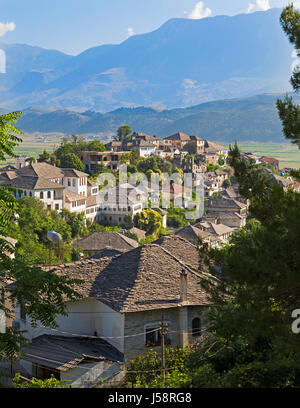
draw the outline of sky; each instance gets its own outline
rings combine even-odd
[[[140,34],[152,31],[158,28],[165,22],[171,18],[191,18],[196,19],[221,15],[234,15],[242,13],[251,13],[259,10],[264,11],[276,7],[282,7],[290,3],[290,0],[145,0],[0,0],[0,40],[9,43],[19,43],[32,45],[50,49],[56,49],[71,55],[76,55],[91,47],[106,44],[117,44],[125,40],[131,35]],[[294,4],[300,8],[300,0],[294,0]]]

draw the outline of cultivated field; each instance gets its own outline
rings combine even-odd
[[[238,144],[241,150],[245,152],[252,152],[258,156],[266,156],[273,157],[280,160],[280,168],[288,167],[295,168],[300,168],[300,151],[296,146],[289,143],[264,143],[251,142],[247,143],[240,143]]]

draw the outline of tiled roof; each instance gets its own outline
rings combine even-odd
[[[116,232],[96,232],[82,239],[78,240],[74,242],[74,246],[82,249],[86,251],[100,251],[105,248],[109,247],[118,250],[130,250],[137,247],[138,243],[135,240],[131,239],[124,235]]]
[[[44,189],[64,189],[64,186],[58,183],[53,182],[47,179],[39,177],[28,176],[24,177],[20,176],[9,181],[9,183],[13,188],[22,189],[37,190]]]
[[[236,200],[227,198],[214,198],[209,200],[209,209],[211,210],[215,207],[225,207],[223,208],[229,207],[242,209],[247,207],[247,205]]]
[[[123,362],[124,359],[123,354],[105,341],[100,338],[99,339],[76,336],[72,337],[49,335],[43,335],[33,339],[29,345],[22,347],[22,349],[25,353],[24,359],[36,364],[54,369],[64,372],[76,367],[85,360],[101,361],[106,360]]]
[[[209,221],[203,222],[202,222],[195,224],[196,228],[202,228],[209,229],[209,231],[219,236],[230,233],[234,232],[234,229],[222,224],[216,224]]]
[[[200,265],[199,254],[196,246],[191,243],[187,240],[177,235],[167,236],[162,237],[152,243],[159,245],[163,248],[169,252],[173,254],[185,264],[195,270],[198,270]]]
[[[199,229],[194,226],[190,225],[187,226],[182,228],[176,232],[176,236],[177,235],[191,242],[197,242],[198,238],[207,239],[211,238],[211,234],[205,231],[203,231]]]
[[[166,140],[172,140],[187,141],[191,140],[191,136],[182,132],[177,132],[179,133],[176,133],[172,135],[165,138],[163,139]]]
[[[184,252],[188,244],[190,248],[194,245],[176,236],[177,252],[170,253],[164,246],[153,243],[139,247],[114,258],[103,258],[96,260],[89,259],[66,265],[54,266],[52,271],[60,275],[66,275],[70,278],[81,279],[85,280],[85,284],[76,289],[85,297],[94,297],[116,311],[122,313],[161,309],[180,306],[180,285],[181,279],[180,274],[183,268],[187,269],[188,277],[188,290],[187,305],[208,305],[209,301],[207,293],[200,286],[201,279],[208,279],[208,275],[198,273],[188,265],[183,262],[178,252]],[[190,260],[189,264],[196,262]],[[185,252],[185,258],[189,257]]]
[[[67,202],[72,202],[82,200],[86,200],[86,197],[84,196],[82,196],[69,190],[64,190],[64,198],[66,201]]]
[[[135,227],[133,227],[127,231],[129,232],[136,235],[139,240],[145,238],[146,232],[142,230]]]
[[[212,153],[220,151],[225,151],[229,149],[225,147],[216,143],[211,142],[206,140],[205,143],[205,152],[208,153]]]
[[[63,171],[59,168],[51,165],[47,163],[31,163],[31,164],[22,168],[17,171],[20,176],[24,176],[39,177],[48,179],[53,178],[62,178],[64,175]]]
[[[83,172],[75,169],[65,169],[63,168],[61,169],[65,177],[89,177],[89,174]]]
[[[274,162],[279,163],[279,160],[275,158],[263,156],[260,158],[260,160],[265,162],[270,163]]]

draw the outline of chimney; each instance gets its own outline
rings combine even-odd
[[[182,269],[181,273],[180,274],[180,298],[181,302],[185,302],[187,299],[187,273],[186,269]]]

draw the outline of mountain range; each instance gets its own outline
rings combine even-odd
[[[259,12],[234,16],[217,16],[198,20],[186,19],[171,19],[153,32],[132,36],[120,44],[93,47],[76,56],[70,56],[54,50],[48,50],[27,45],[0,43],[0,49],[4,49],[6,56],[6,74],[0,74],[0,107],[6,109],[49,108],[55,107],[78,111],[108,112],[120,108],[130,108],[140,106],[152,106],[167,109],[196,105],[211,101],[232,98],[243,98],[265,93],[284,92],[288,90],[292,64],[291,47],[279,24],[281,9],[271,9],[266,12]],[[149,108],[153,115],[159,114]],[[164,126],[169,126],[167,119]],[[121,110],[119,116],[126,112]]]
[[[177,108],[169,110],[161,110],[146,107],[128,108],[121,108],[107,113],[103,113],[91,111],[79,112],[63,109],[32,108],[24,110],[22,117],[18,123],[18,127],[25,132],[32,133],[36,132],[45,133],[57,133],[69,135],[73,133],[81,135],[94,134],[104,138],[115,134],[120,125],[129,124],[133,131],[143,132],[160,137],[165,137],[179,131],[209,139],[224,142],[242,141],[277,142],[286,141],[282,133],[282,126],[277,113],[276,102],[277,98],[283,98],[283,94],[265,94],[247,98],[216,101],[185,108]],[[294,101],[300,105],[300,95],[294,95]]]

